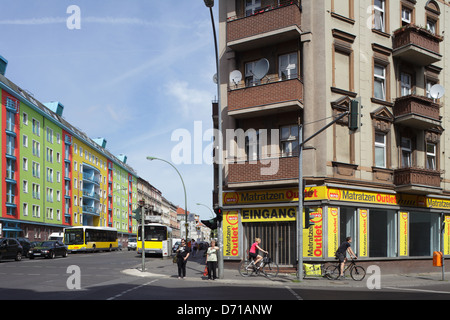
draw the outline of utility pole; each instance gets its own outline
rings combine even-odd
[[[303,163],[302,158],[304,144],[319,134],[344,117],[349,115],[350,111],[346,111],[341,114],[335,119],[312,135],[308,139],[303,140],[303,126],[299,124],[298,138],[299,140],[299,178],[298,186],[299,184],[298,197],[299,197],[298,204],[298,210],[296,228],[297,226],[298,262],[297,278],[301,281],[303,274],[303,196],[304,192],[303,179],[303,172],[302,167]],[[359,112],[355,116],[359,117]],[[352,122],[350,118],[348,123]]]

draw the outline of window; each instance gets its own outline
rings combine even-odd
[[[386,28],[385,27],[385,0],[374,0],[374,29],[384,32],[385,32]]]
[[[401,96],[411,95],[411,88],[412,87],[411,82],[411,75],[406,73],[401,72]]]
[[[435,20],[430,18],[427,18],[427,24],[426,29],[433,34],[436,34],[436,24],[437,24]]]
[[[375,133],[375,166],[378,167],[385,168],[386,166],[386,135],[383,133],[376,132],[378,133]]]
[[[24,125],[28,125],[28,117],[27,113],[23,112],[25,113],[23,113],[22,122]]]
[[[428,169],[435,170],[437,169],[436,162],[436,144],[432,143],[427,143],[426,146],[427,157],[426,168]]]
[[[401,18],[402,22],[402,26],[404,26],[410,24],[412,21],[412,11],[411,9],[406,7],[402,7]]]
[[[254,68],[257,61],[252,61],[254,62],[249,62],[245,64],[245,84],[248,88],[248,86],[252,86],[259,85],[260,83],[260,79],[256,79],[253,72]]]
[[[381,65],[375,65],[374,68],[374,97],[381,100],[386,100],[386,67]]]
[[[396,232],[397,228],[397,214],[395,211],[387,210],[372,210],[371,208],[369,216],[369,257],[397,257],[397,236]]]
[[[245,3],[245,16],[249,16],[254,14],[257,11],[261,9],[261,0],[246,0]]]
[[[40,124],[38,120],[34,119],[32,121],[32,132],[38,136],[40,136]]]
[[[279,79],[282,80],[293,79],[298,77],[298,63],[297,54],[296,52],[288,54],[282,55],[279,58]]]
[[[296,125],[291,125],[289,126],[285,126],[281,127],[280,142],[281,153],[282,157],[294,156],[298,155],[298,126]]]
[[[409,256],[431,256],[434,250],[439,247],[439,238],[440,234],[439,229],[440,229],[439,222],[439,214],[425,213],[414,212],[410,212],[410,235]]]
[[[426,94],[427,98],[432,98],[431,95],[431,87],[437,83],[436,81],[430,80],[427,79],[426,82]]]
[[[411,167],[412,165],[412,146],[411,139],[402,137],[401,140],[401,163],[402,167]]]

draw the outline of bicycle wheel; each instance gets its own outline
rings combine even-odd
[[[251,261],[245,260],[243,260],[239,265],[239,272],[241,276],[246,277],[250,276],[251,275],[255,272],[254,267],[255,266],[251,265]]]
[[[359,266],[355,265],[351,270],[350,274],[351,274],[352,279],[356,281],[360,281],[363,280],[366,274],[366,273],[365,269],[361,266]]]
[[[325,275],[328,279],[333,280],[337,279],[339,277],[340,273],[339,266],[337,265],[330,265],[326,267],[325,271]]]
[[[271,278],[275,277],[277,276],[279,271],[279,267],[277,263],[275,262],[271,262],[266,264],[262,267],[261,273],[263,273],[266,277]]]

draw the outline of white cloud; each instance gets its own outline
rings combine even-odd
[[[177,106],[181,107],[183,112],[184,116],[193,115],[197,114],[196,110],[199,110],[199,107],[209,106],[211,102],[211,93],[208,91],[201,90],[193,88],[189,88],[189,84],[185,81],[176,80],[169,83],[165,86],[166,90],[166,94],[172,96],[177,102]]]

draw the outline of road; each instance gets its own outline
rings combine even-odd
[[[220,280],[210,281],[202,279],[201,274],[203,258],[188,262],[188,279],[177,279],[176,268],[172,261],[154,257],[146,258],[147,268],[154,272],[154,276],[142,277],[123,272],[128,269],[136,270],[142,259],[134,252],[120,251],[89,254],[70,254],[67,258],[24,260],[18,262],[10,260],[0,262],[0,300],[99,300],[111,301],[122,300],[179,300],[171,308],[181,312],[187,312],[187,309],[177,310],[186,304],[192,307],[209,301],[220,308],[224,303],[226,312],[229,302],[256,303],[276,307],[302,300],[324,300],[328,299],[363,300],[383,299],[383,300],[450,299],[450,288],[449,284],[416,288],[412,287],[399,289],[389,287],[374,291],[363,287],[311,287],[290,282],[276,283],[269,283],[265,280],[258,282],[244,278],[233,281]]]

